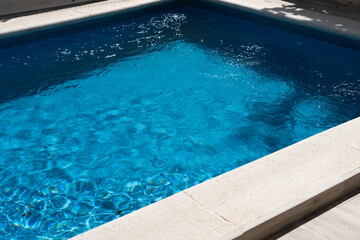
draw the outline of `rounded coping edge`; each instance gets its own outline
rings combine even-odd
[[[279,208],[274,210],[261,218],[247,224],[217,239],[219,240],[255,240],[265,239],[279,232],[294,223],[305,218],[315,212],[351,193],[359,189],[360,189],[360,167],[357,168],[326,184],[316,189],[308,194],[293,201]]]

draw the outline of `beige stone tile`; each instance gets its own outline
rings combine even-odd
[[[358,27],[358,21],[345,17],[345,14],[325,14],[322,12],[310,11],[310,4],[302,4],[302,6],[307,6],[307,8],[302,7],[298,7],[300,0],[299,2],[295,1],[267,0],[255,0],[251,1],[247,0],[205,0],[207,1],[225,5],[234,8],[236,8],[262,15],[288,22],[335,34],[358,40],[360,40],[360,30]]]
[[[29,30],[29,28],[28,27],[18,23],[17,24],[15,20],[10,19],[5,21],[5,20],[0,22],[0,38],[3,37],[9,36],[22,34],[28,32]]]
[[[111,1],[106,1],[93,4],[85,5],[72,8],[75,12],[76,11],[89,14],[93,17],[98,17],[106,15],[112,15],[117,14],[121,12],[126,12],[134,10],[136,10],[154,5],[161,4],[161,3],[175,1],[173,0],[109,0]]]
[[[133,10],[152,5],[172,1],[170,0],[110,0],[107,1],[90,4],[60,10],[19,17],[10,19],[0,23],[0,36],[5,37],[22,33],[36,31],[42,29],[50,28],[65,24],[80,22],[87,20],[94,17],[100,17],[106,15],[111,15]]]
[[[307,194],[302,196],[296,200],[279,208],[273,210],[268,214],[255,221],[250,222],[241,228],[245,239],[263,239],[274,234],[275,233],[280,231],[290,223],[300,220],[310,215],[315,211],[323,208],[330,204],[335,200],[343,196],[350,191],[354,191],[358,185],[356,185],[356,180],[359,173],[358,168],[338,178]]]
[[[162,3],[168,2],[172,2],[174,0],[140,0],[141,4],[141,5],[145,6],[149,6]]]
[[[65,23],[69,23],[80,22],[89,17],[89,14],[83,13],[65,9],[67,10],[61,10],[48,12],[27,16],[19,17],[12,20],[17,24],[23,25],[29,28],[30,32],[39,30],[40,29],[45,29],[50,27],[54,27],[59,25],[63,25]]]
[[[212,212],[208,210],[184,193],[179,193],[142,209],[94,229],[88,232],[81,234],[71,240],[96,240],[109,239],[114,240],[125,239],[123,240],[135,239],[139,240],[144,239],[168,240],[201,239],[216,239],[227,233],[235,230],[235,226]]]
[[[360,220],[360,194],[358,194],[347,201],[337,206],[340,209],[344,211],[354,215],[355,216],[357,216]]]
[[[330,239],[321,234],[305,226],[301,226],[280,237],[278,240],[328,240]]]
[[[258,219],[270,213],[276,209],[297,199],[359,167],[360,152],[344,145],[338,141],[320,134],[251,163],[215,178],[192,188],[185,190],[188,194],[208,208],[232,222],[238,226],[242,226]]]
[[[326,131],[323,133],[346,144],[347,145],[359,150],[360,150],[360,118],[356,118],[356,119],[350,121],[346,123]],[[359,166],[360,164],[360,158],[359,160]]]
[[[308,227],[326,236],[331,239],[336,240],[360,240],[360,218],[354,215],[335,207],[334,208],[315,218],[305,224]]]
[[[116,14],[120,12],[124,12],[132,10],[141,6],[141,0],[125,1],[117,0],[119,1],[108,1],[100,2],[95,4],[85,5],[73,8],[73,10],[79,12],[88,14],[92,17],[100,17],[100,16]]]

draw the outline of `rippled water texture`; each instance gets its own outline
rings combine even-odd
[[[114,21],[76,33],[36,41],[20,46],[0,50],[0,236],[4,239],[61,239],[73,236],[244,164],[355,117],[360,105],[359,89],[360,77],[360,52],[250,22],[245,19],[230,17],[191,7],[186,7],[166,12],[147,14],[132,20]]]

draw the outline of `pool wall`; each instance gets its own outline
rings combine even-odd
[[[230,8],[252,13],[289,23],[306,27],[312,29],[352,39],[359,41],[360,39],[360,30],[359,23],[353,19],[343,18],[340,16],[313,11],[299,7],[296,1],[288,1],[275,0],[267,1],[259,0],[255,1],[243,0],[203,0],[207,2]],[[330,5],[331,1],[329,1]]]
[[[269,236],[289,224],[321,208],[340,197],[360,188],[360,117],[304,140],[246,165],[212,179],[94,229],[74,237],[75,240],[86,239],[261,239]],[[104,2],[91,4],[15,18],[0,23],[0,37],[6,38],[59,26],[141,9],[170,1],[172,0],[132,0],[118,1],[111,0]],[[359,21],[302,9],[296,10],[289,13],[287,9],[291,9],[292,3],[275,0],[207,0],[233,9],[238,9],[330,33],[360,41]]]
[[[108,0],[99,2],[92,3],[46,12],[16,17],[6,18],[0,22],[0,39],[47,30],[56,27],[63,26],[90,21],[99,18],[131,12],[140,10],[161,4],[173,2],[183,2],[189,4],[205,3],[224,7],[238,11],[238,10],[258,15],[288,23],[331,34],[356,41],[360,41],[360,29],[358,19],[348,18],[344,18],[336,14],[324,13],[303,8],[294,1],[290,2],[275,0],[266,1],[262,0],[251,1],[247,0],[203,0],[199,1],[189,0]],[[330,5],[333,2],[329,1]],[[345,10],[344,14],[348,13]]]
[[[159,5],[177,1],[175,0],[108,0],[100,2],[61,9],[22,16],[6,18],[0,21],[0,39],[11,38],[29,34],[37,33],[45,30],[49,30],[58,27],[63,27],[71,25],[84,23],[96,19],[121,14],[138,11]]]

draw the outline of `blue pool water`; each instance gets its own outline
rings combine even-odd
[[[360,51],[328,43],[260,24],[263,19],[253,22],[244,17],[229,16],[193,7],[183,7],[178,9],[146,14],[138,18],[107,21],[98,26],[53,37],[44,38],[0,50],[0,236],[4,239],[61,239],[68,238],[126,214],[194,185],[254,160],[324,130],[356,117],[360,106]]]

